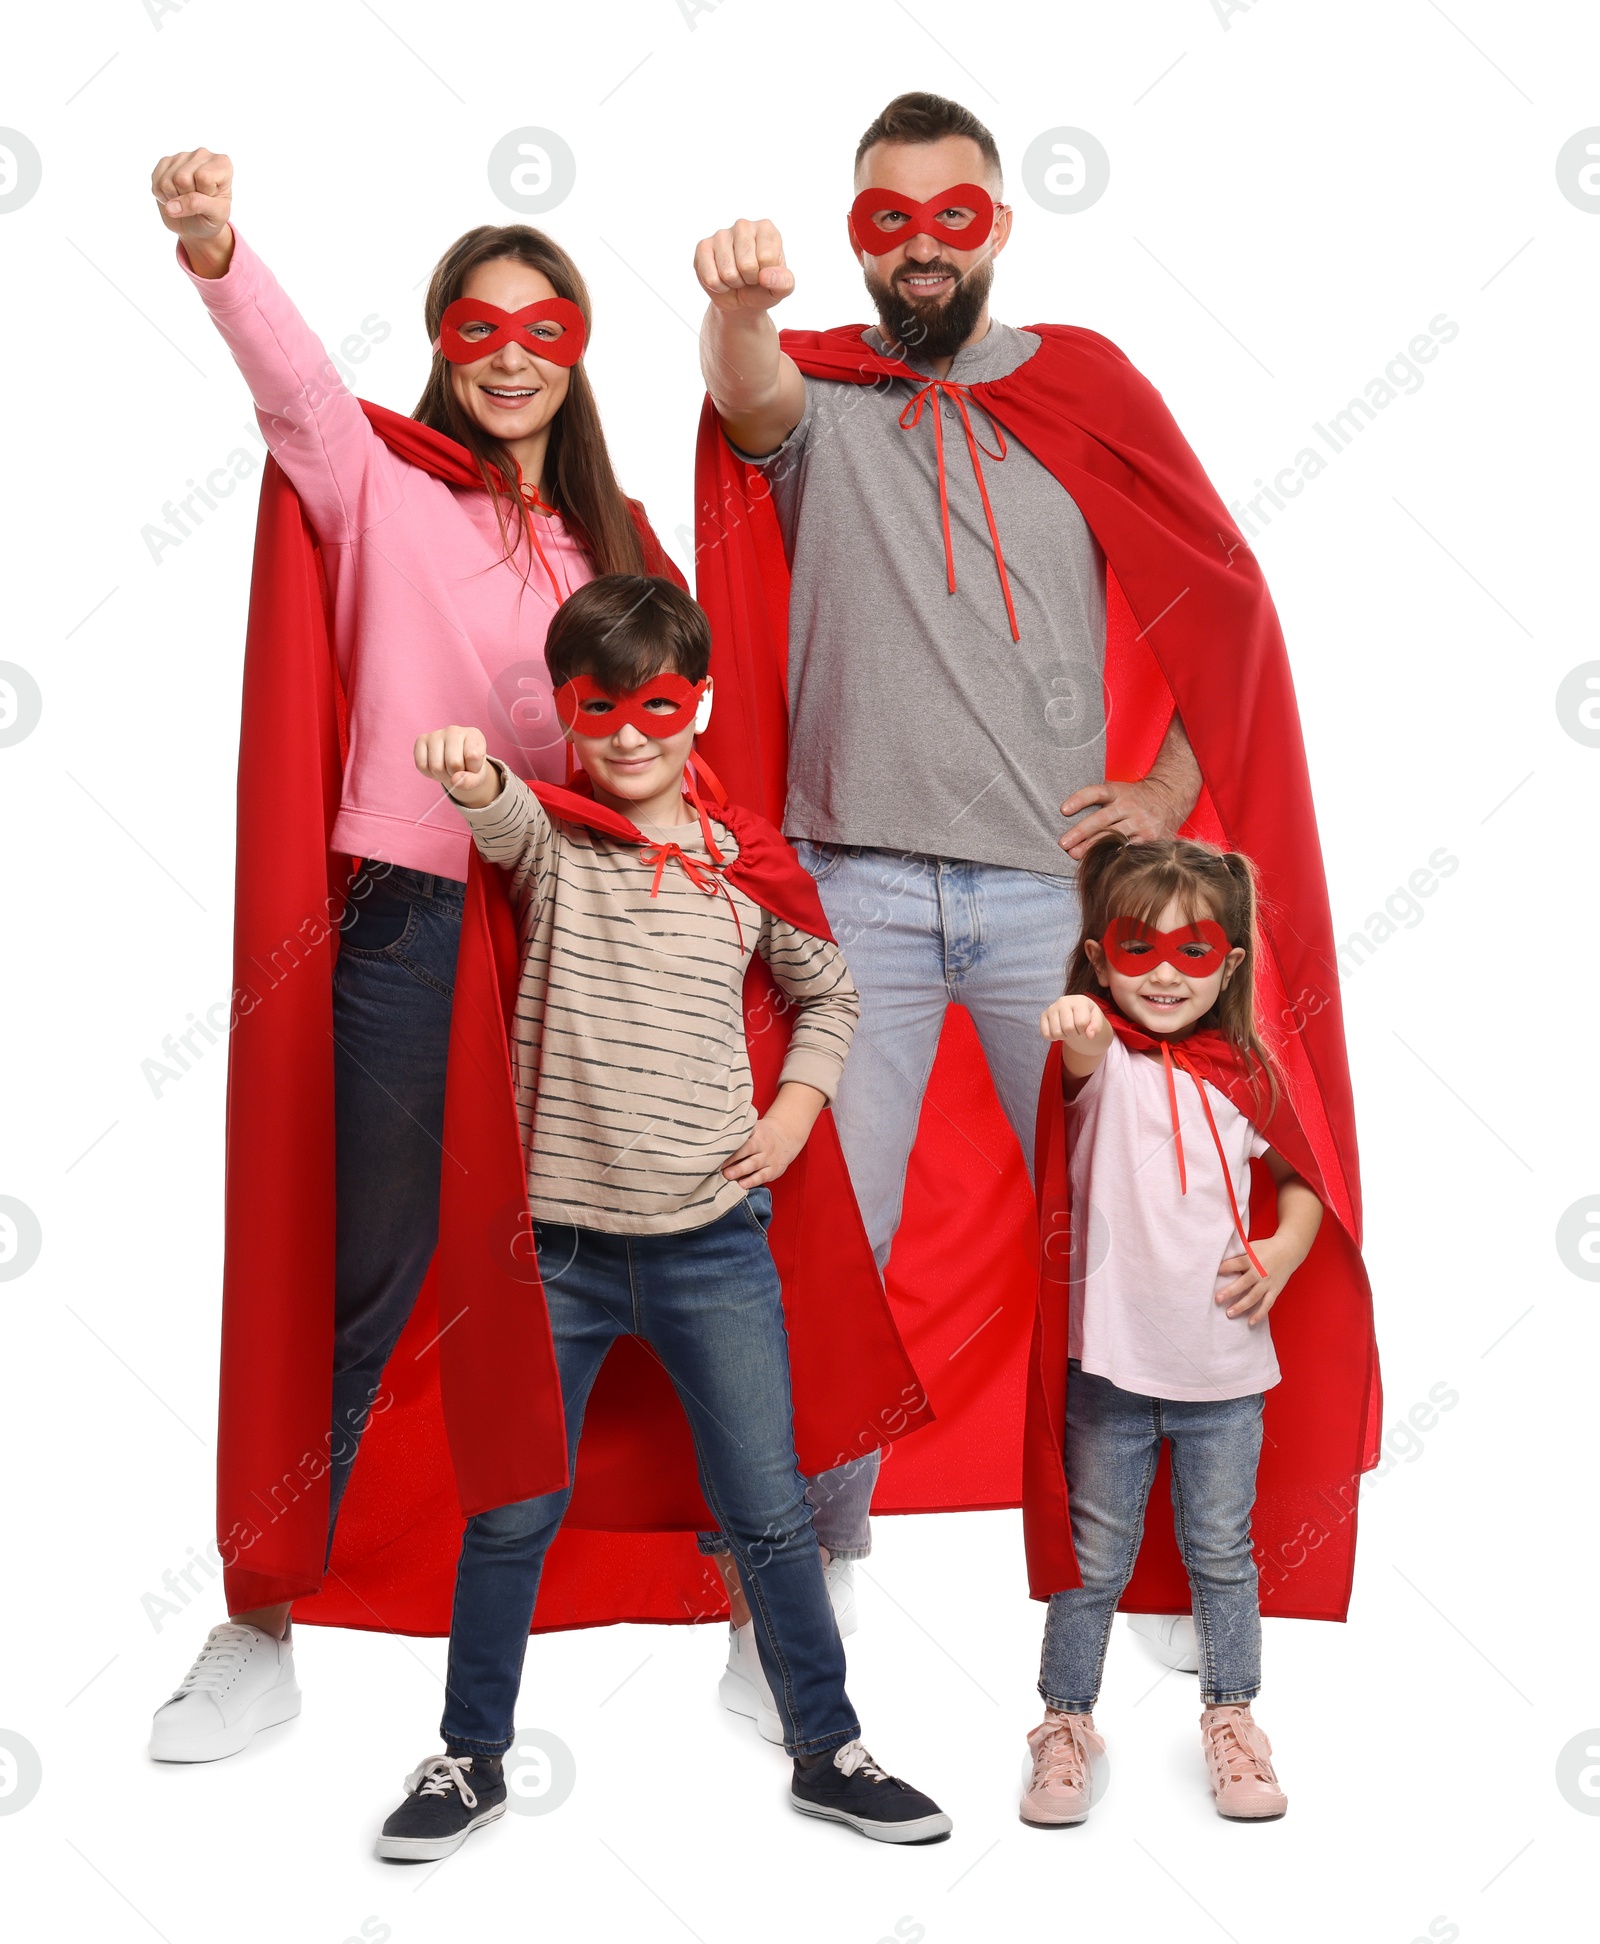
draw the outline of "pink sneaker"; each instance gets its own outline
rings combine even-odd
[[[1287,1798],[1274,1773],[1269,1739],[1252,1718],[1249,1704],[1208,1707],[1201,1716],[1202,1739],[1218,1814],[1229,1820],[1267,1820],[1281,1818],[1287,1811]]]
[[[1032,1773],[1020,1807],[1021,1821],[1035,1827],[1062,1827],[1080,1824],[1089,1816],[1092,1800],[1091,1760],[1104,1755],[1105,1742],[1094,1730],[1092,1716],[1069,1714],[1049,1709],[1042,1724],[1030,1732],[1027,1738],[1032,1757]]]

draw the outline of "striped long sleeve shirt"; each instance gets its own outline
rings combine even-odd
[[[742,1000],[743,975],[758,950],[793,1008],[795,1023],[780,1078],[811,1085],[832,1099],[858,1018],[859,998],[837,945],[796,929],[720,877],[714,895],[695,885],[677,861],[669,861],[652,896],[653,867],[639,847],[585,826],[551,819],[530,790],[498,764],[503,789],[483,810],[460,807],[482,856],[510,872],[523,960],[511,1051],[533,1217],[616,1233],[663,1233],[692,1229],[716,1220],[743,1199],[744,1190],[719,1172],[756,1124]],[[650,839],[671,838],[692,858],[708,856],[696,822],[667,828],[639,826]],[[734,834],[713,818],[716,845],[729,862],[739,854]]]

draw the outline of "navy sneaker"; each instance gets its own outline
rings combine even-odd
[[[440,1859],[454,1852],[474,1829],[500,1818],[506,1812],[507,1794],[500,1757],[443,1755],[427,1759],[406,1778],[407,1799],[385,1822],[375,1850],[378,1857],[389,1860],[422,1862]]]
[[[860,1741],[853,1741],[825,1756],[795,1761],[791,1789],[792,1808],[803,1814],[843,1822],[871,1840],[919,1846],[944,1840],[951,1834],[952,1821],[930,1798],[879,1768]]]

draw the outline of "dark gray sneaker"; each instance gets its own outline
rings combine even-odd
[[[407,1799],[386,1821],[376,1847],[377,1857],[389,1860],[415,1862],[438,1860],[454,1852],[473,1830],[505,1815],[507,1793],[500,1757],[443,1755],[428,1758],[406,1778]]]
[[[845,1823],[870,1840],[912,1845],[943,1841],[951,1834],[952,1820],[930,1798],[881,1770],[858,1739],[832,1752],[831,1757],[795,1761],[791,1789],[792,1807],[800,1813]]]

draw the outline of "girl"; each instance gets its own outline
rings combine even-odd
[[[549,237],[524,226],[470,230],[437,263],[424,305],[433,363],[413,421],[360,404],[273,277],[231,226],[231,161],[201,148],[161,159],[151,189],[188,275],[249,384],[272,455],[298,497],[298,512],[264,489],[241,737],[238,937],[286,874],[284,828],[328,777],[329,823],[314,830],[311,863],[342,931],[327,1019],[328,926],[312,911],[279,953],[270,932],[257,1011],[236,991],[229,1122],[229,1193],[219,1498],[231,1620],[215,1629],[177,1693],[156,1713],[150,1751],[158,1760],[205,1761],[237,1753],[260,1728],[299,1713],[289,1625],[291,1599],[317,1589],[359,1440],[435,1249],[446,1055],[470,836],[409,761],[417,721],[487,720],[491,755],[554,782],[565,769],[542,650],[548,621],[565,595],[600,573],[673,572],[614,475],[581,356],[590,324],[588,294],[574,263]],[[331,698],[327,654],[296,691],[293,672],[318,661],[308,644],[337,659],[337,708],[280,707],[285,693]],[[304,1005],[310,1025],[275,1067],[255,1051]],[[267,791],[266,839],[246,858],[247,787]],[[287,545],[303,514],[316,552]],[[268,1167],[245,1143],[276,1137]],[[331,1309],[332,1425],[325,1402]]]
[[[1251,1527],[1265,1392],[1280,1380],[1267,1318],[1285,1284],[1309,1253],[1323,1214],[1316,1192],[1268,1146],[1258,1129],[1275,1107],[1278,1086],[1255,1020],[1256,893],[1249,859],[1183,840],[1129,843],[1109,836],[1087,852],[1080,880],[1085,926],[1062,996],[1041,1015],[1044,1037],[1060,1044],[1072,1206],[1065,1451],[1072,1540],[1082,1584],[1050,1595],[1039,1682],[1047,1713],[1028,1738],[1033,1761],[1021,1819],[1037,1828],[1081,1824],[1092,1805],[1092,1761],[1105,1750],[1092,1722],[1112,1618],[1133,1569],[1161,1443],[1170,1442],[1174,1528],[1190,1584],[1200,1651],[1202,1738],[1217,1809],[1227,1819],[1276,1819],[1288,1806],[1250,1706],[1259,1690],[1260,1619]],[[1261,1156],[1277,1182],[1277,1231],[1253,1241],[1248,1236],[1249,1163]]]

